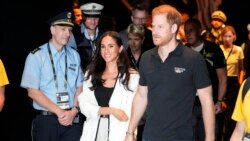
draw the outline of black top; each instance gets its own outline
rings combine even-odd
[[[158,48],[154,48],[150,50],[145,52],[142,56],[140,63],[140,69],[139,67],[140,77],[139,84],[142,86],[147,86],[148,90],[147,121],[145,125],[143,137],[150,140],[163,141],[171,141],[176,139],[191,140],[193,137],[193,122],[192,111],[197,89],[205,88],[211,84],[209,76],[205,62],[202,56],[198,53],[189,48],[184,46],[180,42],[176,49],[170,53],[167,59],[163,63],[158,54]]]
[[[218,94],[218,79],[216,71],[216,69],[222,68],[226,67],[226,63],[225,58],[223,52],[219,46],[219,45],[216,44],[212,42],[206,41],[204,41],[204,45],[201,51],[200,52],[201,54],[204,58],[206,62],[207,67],[209,72],[209,74],[213,88],[213,98],[214,102],[217,102]],[[200,105],[199,99],[197,97],[196,104]],[[191,46],[189,45],[187,44],[187,46]]]
[[[110,88],[102,86],[100,86],[96,88],[94,93],[99,106],[104,107],[109,107],[109,102],[113,92],[114,88],[115,87]]]
[[[141,48],[141,53],[138,59],[138,60],[137,62],[133,55],[131,51],[130,47],[128,47],[127,51],[130,62],[131,67],[137,70],[139,69],[139,64],[141,57],[141,55],[147,50],[143,45]]]

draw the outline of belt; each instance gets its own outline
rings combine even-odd
[[[39,115],[47,115],[45,116],[50,115],[57,115],[55,113],[48,111],[40,110],[36,110],[36,114]],[[70,109],[64,109],[67,110],[72,110]]]
[[[36,113],[39,115],[54,115],[56,114],[49,111],[37,110],[36,109]]]
[[[74,124],[83,123],[85,120],[86,119],[85,116],[81,115],[83,114],[78,113],[75,117],[73,121]],[[49,111],[37,110],[35,110],[36,115],[47,116],[55,116],[56,118],[56,114]],[[71,109],[67,109],[65,110],[69,110]]]

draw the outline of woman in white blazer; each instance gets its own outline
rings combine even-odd
[[[103,141],[107,141],[103,138],[108,138],[109,141],[123,141],[125,137],[130,118],[133,98],[136,92],[138,86],[139,76],[138,72],[132,69],[129,64],[129,60],[125,50],[122,45],[122,41],[118,33],[114,31],[106,31],[102,36],[99,43],[92,63],[88,67],[87,71],[85,74],[85,80],[83,86],[83,90],[78,99],[81,113],[86,116],[86,120],[84,124],[83,131],[81,138],[81,141],[99,141],[100,138]],[[104,130],[100,131],[100,129],[105,126],[107,127]]]

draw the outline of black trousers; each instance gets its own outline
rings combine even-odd
[[[82,122],[78,123],[74,123],[73,125],[66,126],[60,125],[60,124],[56,115],[37,115],[34,119],[32,123],[32,140],[35,141],[79,141],[81,136],[83,127],[83,123]]]
[[[229,141],[230,138],[235,127],[236,123],[235,121],[231,119],[232,114],[234,110],[235,104],[237,99],[238,93],[240,86],[238,82],[238,78],[236,77],[228,77],[227,80],[227,91],[225,96],[226,100],[227,108],[225,112],[224,130],[223,141]]]
[[[205,141],[205,129],[203,121],[202,113],[202,109],[200,105],[195,105],[193,110],[193,114],[195,119],[194,128],[194,133],[195,139],[193,140],[198,141]],[[225,113],[224,112],[222,113],[216,114],[215,119],[215,141],[221,141],[222,136],[223,132],[224,118]]]

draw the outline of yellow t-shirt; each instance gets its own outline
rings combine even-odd
[[[0,86],[3,86],[9,84],[8,78],[7,77],[5,69],[1,59],[0,60]]]
[[[233,76],[237,77],[239,74],[239,60],[243,60],[244,58],[244,54],[242,48],[239,46],[233,45],[233,48],[229,48],[229,49],[224,48],[224,46],[222,45],[220,45],[221,50],[222,50],[226,60],[227,68],[227,76]],[[232,51],[230,50],[232,49]]]
[[[238,95],[234,111],[232,115],[232,119],[236,121],[242,121],[244,120],[246,124],[245,131],[250,132],[250,108],[249,110],[250,104],[250,90],[248,90],[245,96],[243,102],[242,99],[242,93],[243,87],[246,81],[246,79],[242,84],[240,89]]]

